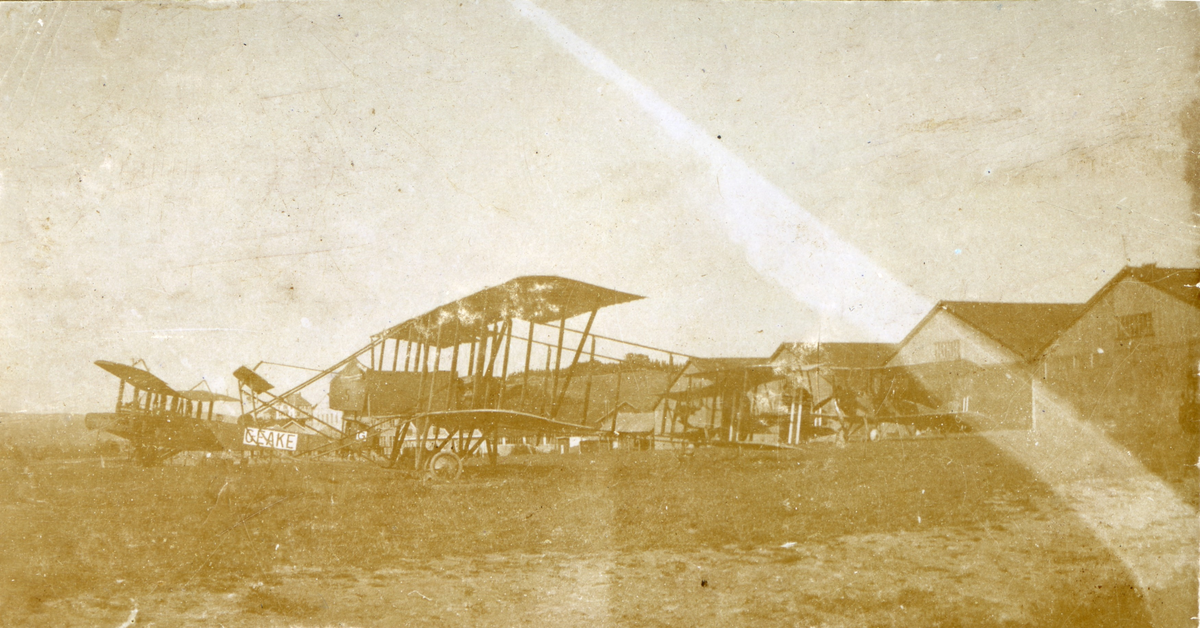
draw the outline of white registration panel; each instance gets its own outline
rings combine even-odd
[[[244,445],[290,451],[296,451],[297,434],[267,429],[246,427],[242,441]]]

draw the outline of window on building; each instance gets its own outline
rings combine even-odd
[[[1117,317],[1118,323],[1118,329],[1117,334],[1118,340],[1122,340],[1154,336],[1152,314],[1148,312]]]
[[[946,341],[934,343],[934,356],[936,361],[954,361],[960,359],[960,340]]]

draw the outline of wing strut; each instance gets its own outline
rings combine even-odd
[[[565,397],[570,384],[574,375],[574,371],[587,341],[591,328],[598,310],[592,310],[588,320],[580,338],[579,344],[570,364],[562,390],[559,393],[551,409],[550,418],[556,419],[558,412]],[[584,419],[586,422],[586,415]]]

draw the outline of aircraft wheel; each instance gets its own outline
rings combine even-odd
[[[439,481],[451,481],[458,478],[462,471],[462,461],[454,452],[448,451],[441,451],[434,455],[430,460],[428,464],[429,478]]]

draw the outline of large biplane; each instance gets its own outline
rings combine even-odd
[[[600,401],[592,397],[592,381],[602,361],[620,361],[613,348],[626,347],[662,352],[671,362],[677,354],[596,334],[592,327],[599,309],[638,300],[642,297],[556,276],[523,276],[444,305],[373,335],[368,345],[278,395],[271,393],[273,386],[253,370],[243,367],[235,373],[244,399],[250,400],[249,423],[284,407],[332,436],[329,443],[306,453],[314,455],[336,453],[370,458],[387,466],[411,468],[441,478],[454,478],[461,472],[464,458],[483,452],[495,462],[501,438],[542,440],[564,436],[587,437],[600,431],[588,418],[598,415]],[[328,409],[342,413],[337,422],[291,406],[288,399],[328,379]],[[608,354],[597,353],[597,340]]]

